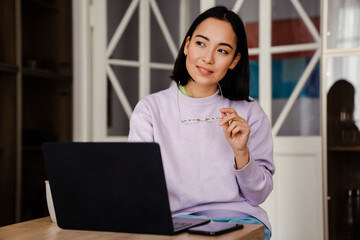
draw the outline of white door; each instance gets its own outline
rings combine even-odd
[[[274,191],[264,206],[267,210],[273,226],[273,238],[282,240],[289,239],[324,239],[323,221],[322,150],[320,131],[320,87],[319,64],[321,44],[319,35],[320,13],[320,1],[276,0],[260,0],[260,27],[260,57],[259,68],[260,74],[259,83],[260,87],[259,98],[260,102],[268,113],[273,125],[274,147],[274,155],[276,170],[274,177]],[[261,91],[262,86],[267,87]]]
[[[274,191],[263,206],[268,212],[273,228],[273,239],[322,239],[324,235],[323,230],[323,204],[320,123],[320,91],[318,62],[320,57],[320,38],[318,29],[320,16],[320,0],[201,0],[197,1],[183,0],[126,0],[122,1],[112,0],[74,0],[74,12],[78,7],[83,16],[77,16],[79,22],[83,22],[82,28],[89,29],[86,33],[88,41],[83,42],[90,50],[83,56],[89,60],[90,66],[87,70],[90,82],[85,81],[76,88],[88,97],[75,98],[75,104],[85,106],[86,110],[79,111],[79,116],[75,116],[75,126],[82,130],[75,134],[75,139],[90,141],[125,141],[127,137],[129,117],[137,101],[148,94],[168,87],[170,83],[169,77],[178,47],[189,25],[198,13],[214,5],[224,5],[240,14],[246,26],[251,64],[251,94],[260,103],[272,122],[275,145],[275,161],[276,167]],[[80,34],[74,30],[75,37]],[[75,76],[77,63],[75,62]]]
[[[278,0],[239,0],[235,1],[217,0],[213,4],[224,5],[240,14],[244,21],[247,30],[250,58],[251,74],[259,77],[252,77],[251,83],[252,87],[251,92],[252,96],[258,96],[259,102],[272,121],[274,141],[274,155],[276,170],[274,178],[274,191],[262,206],[267,210],[273,229],[273,239],[324,239],[323,206],[324,196],[323,192],[322,159],[322,139],[320,133],[320,77],[319,62],[321,55],[321,43],[319,30],[320,20],[320,1]],[[206,7],[214,6],[208,3]],[[204,4],[209,2],[204,0]]]

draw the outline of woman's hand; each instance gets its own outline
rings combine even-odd
[[[220,111],[222,116],[222,120],[219,124],[223,129],[224,134],[234,153],[237,169],[243,168],[249,161],[249,150],[247,146],[248,139],[251,131],[250,127],[245,119],[241,118],[237,113],[235,109],[231,108],[221,108]]]

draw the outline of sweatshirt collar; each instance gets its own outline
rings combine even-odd
[[[172,86],[172,91],[176,98],[177,97],[176,95],[177,93],[179,98],[180,104],[183,104],[193,106],[204,106],[213,104],[218,102],[222,104],[222,98],[220,94],[219,93],[219,89],[212,95],[207,97],[201,98],[194,98],[187,96],[186,96],[178,89],[177,85],[173,85],[175,86]]]

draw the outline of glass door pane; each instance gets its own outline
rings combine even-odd
[[[328,27],[327,36],[327,48],[353,48],[360,47],[360,29],[359,25],[360,21],[360,0],[328,0],[328,10],[327,29]]]
[[[272,42],[272,46],[278,46],[298,44],[313,43],[314,39],[304,21],[298,12],[295,6],[301,6],[304,10],[319,33],[320,25],[320,1],[299,1],[299,5],[295,5],[292,1],[286,0],[272,0]]]
[[[320,1],[302,1],[272,0],[272,97],[272,122],[274,125],[278,136],[320,136],[320,81],[319,64],[317,59],[316,50],[320,48],[320,43],[316,42],[319,34],[320,18]],[[289,101],[295,89],[298,95],[294,101]]]
[[[119,86],[120,86],[131,109],[134,108],[139,98],[139,7],[137,5],[129,19],[119,39],[110,56],[110,65],[109,66],[112,72],[112,80]],[[118,94],[115,90],[114,82],[110,81],[110,76],[108,76],[107,83],[107,136],[127,136],[129,129],[129,119],[124,102],[120,101]],[[109,46],[123,20],[133,1],[129,0],[120,1],[114,0],[107,0],[107,44]],[[119,64],[113,61],[120,61],[118,60],[125,62],[125,64]]]
[[[154,1],[144,0],[139,2],[128,0],[121,1],[113,0],[107,0],[107,35],[108,51],[111,49],[111,53],[108,60],[109,66],[107,70],[108,79],[107,90],[107,136],[127,136],[129,129],[129,119],[132,111],[141,97],[145,94],[156,92],[165,89],[169,87],[171,82],[170,78],[172,67],[174,63],[179,44],[180,6],[181,1],[172,1],[160,0]],[[189,9],[191,17],[198,15],[194,11],[199,5],[197,1],[191,1]],[[145,18],[150,27],[149,31],[140,32]],[[140,13],[143,6],[146,10],[146,14]],[[141,74],[143,70],[148,72],[148,74]],[[149,59],[140,58],[149,55]],[[148,83],[149,89],[145,89]],[[149,42],[144,43],[144,39]],[[174,50],[176,53],[174,57]],[[164,24],[166,29],[163,28]]]
[[[280,136],[311,136],[320,134],[320,76],[319,63],[317,63],[308,78],[305,85],[301,91],[285,120],[278,134]],[[295,88],[312,58],[315,51],[307,52],[297,52],[286,54],[274,54],[272,62],[272,122],[275,124],[280,114]]]

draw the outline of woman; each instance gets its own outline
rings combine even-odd
[[[259,206],[269,195],[273,187],[272,175],[274,174],[272,134],[269,120],[259,105],[249,97],[249,62],[246,36],[243,24],[239,16],[223,7],[215,7],[204,12],[196,18],[185,37],[174,66],[172,78],[177,84],[166,90],[147,96],[137,104],[130,121],[129,141],[154,141],[160,144],[171,209],[174,215],[193,217],[202,216],[218,221],[256,223],[265,225],[265,238],[270,239],[270,225],[266,212]]]

